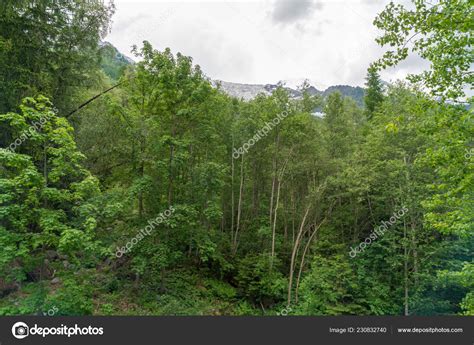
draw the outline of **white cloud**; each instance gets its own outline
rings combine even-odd
[[[337,84],[363,85],[367,67],[373,61],[382,55],[383,51],[374,41],[378,31],[372,26],[373,17],[384,8],[388,1],[357,0],[349,1],[306,1],[272,0],[231,2],[227,1],[169,1],[153,0],[143,1],[115,0],[116,10],[111,33],[106,39],[124,53],[128,53],[133,44],[140,45],[143,40],[149,40],[154,47],[161,50],[169,46],[174,53],[179,52],[193,57],[195,63],[200,65],[206,75],[214,79],[246,83],[274,83],[280,80],[308,78],[318,83],[319,87]],[[382,77],[387,80],[402,78],[408,73],[418,71],[419,59],[413,58],[403,66],[385,72]]]

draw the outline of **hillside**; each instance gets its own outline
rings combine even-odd
[[[225,92],[230,95],[239,99],[250,100],[254,98],[259,94],[270,95],[279,86],[276,84],[246,84],[229,82],[218,80],[212,82],[216,87],[220,87]],[[330,94],[338,90],[343,96],[353,98],[359,106],[363,106],[364,90],[362,87],[355,87],[347,85],[334,85],[336,86],[331,86],[324,90],[318,90],[316,87],[312,86],[308,89],[309,93],[313,95],[317,94],[321,95],[325,98]],[[289,87],[285,87],[292,98],[299,98],[302,94],[300,90]]]
[[[278,86],[278,84],[249,84],[229,82],[220,80],[211,80],[213,86],[218,87],[230,96],[249,101],[254,98],[259,94],[270,95]],[[131,59],[123,54],[109,42],[103,42],[100,49],[101,57],[101,67],[105,74],[109,76],[112,80],[118,80],[124,68],[129,65],[136,63]],[[356,86],[342,85],[333,85],[324,90],[318,90],[315,86],[310,86],[308,90],[311,95],[319,94],[325,98],[333,92],[338,91],[344,96],[354,99],[359,106],[363,106],[364,88]],[[295,99],[301,97],[302,93],[297,87],[291,87],[285,86],[285,90],[289,93],[290,97]],[[282,81],[282,85],[286,85],[286,81]]]
[[[122,53],[115,47],[111,43],[107,42],[101,42],[99,51],[101,59],[101,68],[107,76],[108,76],[113,80],[118,80],[123,71],[125,67],[129,65],[134,64],[134,61]]]

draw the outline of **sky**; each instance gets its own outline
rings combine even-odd
[[[288,86],[295,86],[307,78],[312,85],[320,89],[339,84],[363,86],[367,68],[371,62],[380,57],[384,51],[374,40],[380,33],[372,24],[373,20],[389,1],[381,0],[311,0],[270,0],[218,1],[178,0],[174,1],[152,0],[143,1],[125,0],[114,0],[116,8],[111,30],[105,40],[110,42],[126,55],[134,58],[130,52],[132,44],[140,45],[146,39],[159,51],[169,47],[174,54],[178,52],[192,57],[194,63],[200,65],[205,74],[212,79],[251,84],[266,84],[286,80]],[[417,73],[426,68],[427,63],[414,55],[398,66],[382,72],[381,78],[389,83],[403,78],[409,73]]]

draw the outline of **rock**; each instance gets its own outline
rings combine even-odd
[[[45,253],[46,258],[52,260],[53,260],[58,257],[58,255],[56,251],[52,250],[47,250]]]
[[[53,284],[58,284],[62,281],[57,277],[56,277],[52,279],[51,282]]]

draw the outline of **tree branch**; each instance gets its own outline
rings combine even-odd
[[[103,95],[114,89],[122,84],[122,82],[119,83],[111,87],[97,95],[89,99],[89,100],[82,104],[74,110],[70,112],[70,113],[66,115],[66,118],[68,118],[75,113],[93,101]]]

